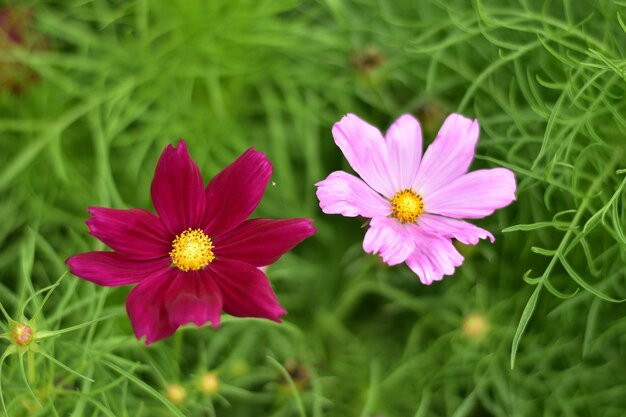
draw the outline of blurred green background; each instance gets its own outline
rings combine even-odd
[[[45,0],[38,2],[4,2],[0,44],[0,301],[14,318],[31,293],[55,282],[66,270],[64,259],[78,252],[104,248],[86,232],[87,206],[151,208],[149,187],[159,154],[166,145],[184,137],[206,181],[251,145],[267,153],[274,166],[273,181],[255,215],[267,217],[313,217],[319,232],[268,269],[268,276],[288,314],[282,325],[260,320],[225,318],[221,329],[189,327],[148,348],[133,337],[123,304],[129,288],[102,288],[67,275],[54,290],[37,321],[37,329],[60,329],[104,318],[39,344],[42,350],[94,382],[78,377],[43,355],[8,356],[2,368],[2,393],[10,416],[356,416],[368,417],[445,416],[626,416],[626,321],[622,301],[626,296],[624,181],[626,134],[626,2],[595,0],[545,2],[537,0],[411,1],[359,0],[135,0]],[[322,215],[312,185],[336,169],[350,170],[331,137],[331,125],[350,111],[383,129],[406,111],[419,117],[429,144],[447,113],[457,112],[480,119],[481,135],[473,168],[504,166],[514,171],[518,182],[517,202],[476,224],[493,232],[497,242],[461,248],[466,260],[453,276],[426,288],[406,266],[389,267],[361,250],[364,220]],[[25,306],[27,319],[43,304],[41,293]]]

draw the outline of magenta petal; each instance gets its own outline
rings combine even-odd
[[[179,271],[174,268],[167,268],[158,273],[144,280],[131,290],[126,301],[126,308],[135,334],[138,339],[146,335],[146,344],[149,345],[154,342],[168,337],[174,333],[178,326],[171,322],[168,310],[168,304],[167,293],[169,288],[176,279]]]
[[[449,184],[429,195],[425,195],[425,207],[428,212],[456,218],[481,218],[492,214],[495,210],[506,206],[515,200],[516,183],[513,172],[504,168],[495,168],[475,171],[462,176]]]
[[[175,268],[167,268],[160,273],[152,276],[141,282],[129,293],[126,304],[128,314],[132,323],[134,332],[138,339],[145,336],[148,345],[154,342],[168,337],[175,332],[178,327],[188,323],[193,323],[200,327],[207,322],[211,322],[214,327],[218,327],[220,323],[220,315],[222,307],[222,299],[219,289],[208,274],[204,271],[183,272]]]
[[[90,207],[89,212],[93,217],[86,222],[91,234],[116,251],[134,259],[154,259],[166,256],[171,248],[171,242],[172,238],[165,229],[160,219],[153,214],[145,210],[139,209],[122,210],[97,207]]]
[[[411,114],[404,114],[395,121],[388,130],[385,136],[389,158],[389,169],[393,179],[396,191],[412,187],[418,173],[422,152],[422,132],[419,122]]]
[[[207,269],[221,290],[224,302],[224,310],[231,315],[239,317],[255,317],[266,318],[277,322],[281,321],[280,316],[287,313],[280,304],[265,274],[256,267],[240,261],[225,259],[220,259],[214,261]]]
[[[176,148],[170,145],[163,152],[157,164],[151,188],[151,193],[154,206],[163,223],[173,236],[188,228],[204,228],[203,217],[205,206],[204,184],[199,170],[196,164],[189,155],[185,141],[181,140]]]
[[[149,276],[167,268],[171,261],[167,258],[152,260],[131,260],[119,254],[111,252],[87,252],[70,257],[65,263],[70,266],[70,272],[76,276],[102,286],[117,286],[131,284],[138,282]]]
[[[428,234],[423,232],[414,235],[416,245],[413,252],[406,261],[406,264],[416,273],[423,284],[428,285],[435,281],[439,281],[443,279],[444,275],[452,275],[456,267],[461,265],[463,261],[463,257],[455,248],[450,239],[441,236]]]
[[[380,217],[376,217],[371,220],[369,228],[365,235],[363,243],[363,248],[367,253],[380,254],[384,262],[390,265],[395,265],[404,262],[413,251],[415,246],[413,236],[417,227],[412,224],[402,224],[396,218]]]
[[[418,223],[420,228],[432,234],[438,234],[444,237],[456,239],[462,243],[474,245],[478,243],[480,239],[484,239],[488,238],[493,243],[495,240],[491,233],[470,223],[455,219],[427,214],[423,214],[419,219]]]
[[[381,133],[378,129],[362,120],[354,114],[348,114],[333,126],[332,132],[336,144],[340,148],[350,165],[361,178],[372,188],[388,198],[392,198],[396,191],[390,174],[387,150],[385,141]]]
[[[261,199],[272,173],[272,166],[265,154],[250,148],[243,154],[213,178],[206,188],[206,199],[207,203],[205,215],[206,226],[204,229],[207,234],[212,237],[225,233],[241,223],[254,211]]]
[[[365,182],[358,178],[342,171],[337,171],[332,173],[324,180],[317,183],[317,196],[320,202],[320,206],[323,212],[327,214],[341,214],[348,217],[362,216],[370,218],[375,217],[384,217],[391,214],[391,204],[372,189]]]
[[[450,114],[439,131],[435,140],[427,149],[422,160],[417,177],[412,188],[423,195],[429,195],[467,172],[473,158],[476,144],[479,136],[479,125],[477,120],[472,120],[458,114]]]
[[[209,321],[215,329],[220,326],[220,319],[223,302],[221,292],[209,274],[204,270],[197,271],[178,272],[176,279],[170,285],[166,295],[167,303],[167,307],[172,324],[179,326],[192,322],[198,326],[202,326]]]
[[[258,267],[270,265],[284,254],[306,238],[314,234],[316,230],[312,225],[312,219],[285,219],[281,220],[267,219],[250,219],[223,235],[214,238],[214,252],[217,258],[222,258],[239,260]]]

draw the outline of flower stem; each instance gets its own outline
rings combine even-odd
[[[35,384],[35,379],[36,377],[34,352],[32,350],[28,350],[27,358],[28,374],[28,378],[29,382],[31,385]]]

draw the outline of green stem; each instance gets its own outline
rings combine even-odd
[[[519,344],[536,306],[537,301],[539,294],[552,270],[557,264],[560,258],[561,254],[565,253],[566,249],[574,230],[578,225],[586,211],[590,202],[604,182],[606,178],[612,174],[616,166],[622,159],[622,151],[618,148],[611,160],[606,166],[605,170],[592,182],[585,197],[578,208],[574,217],[571,222],[565,235],[561,241],[548,265],[544,271],[537,285],[525,307],[512,342],[510,363],[511,369],[514,369],[515,362]]]
[[[34,352],[31,350],[29,350],[27,355],[28,375],[28,379],[30,384],[33,385],[35,384],[36,374],[35,367],[35,363]]]

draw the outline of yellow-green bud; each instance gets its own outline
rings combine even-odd
[[[174,404],[181,404],[185,400],[187,396],[187,392],[185,388],[179,384],[170,384],[166,389],[166,395],[169,400]]]
[[[199,387],[200,391],[207,395],[211,395],[215,393],[219,388],[219,380],[217,376],[214,372],[205,372],[200,378],[199,383]]]
[[[463,319],[462,328],[463,332],[467,337],[471,339],[478,340],[482,338],[486,333],[488,329],[488,323],[486,318],[483,314],[477,313],[471,313]]]
[[[22,346],[26,346],[30,344],[33,339],[33,332],[31,327],[25,324],[21,323],[17,323],[12,327],[11,334],[12,342],[17,345]]]

